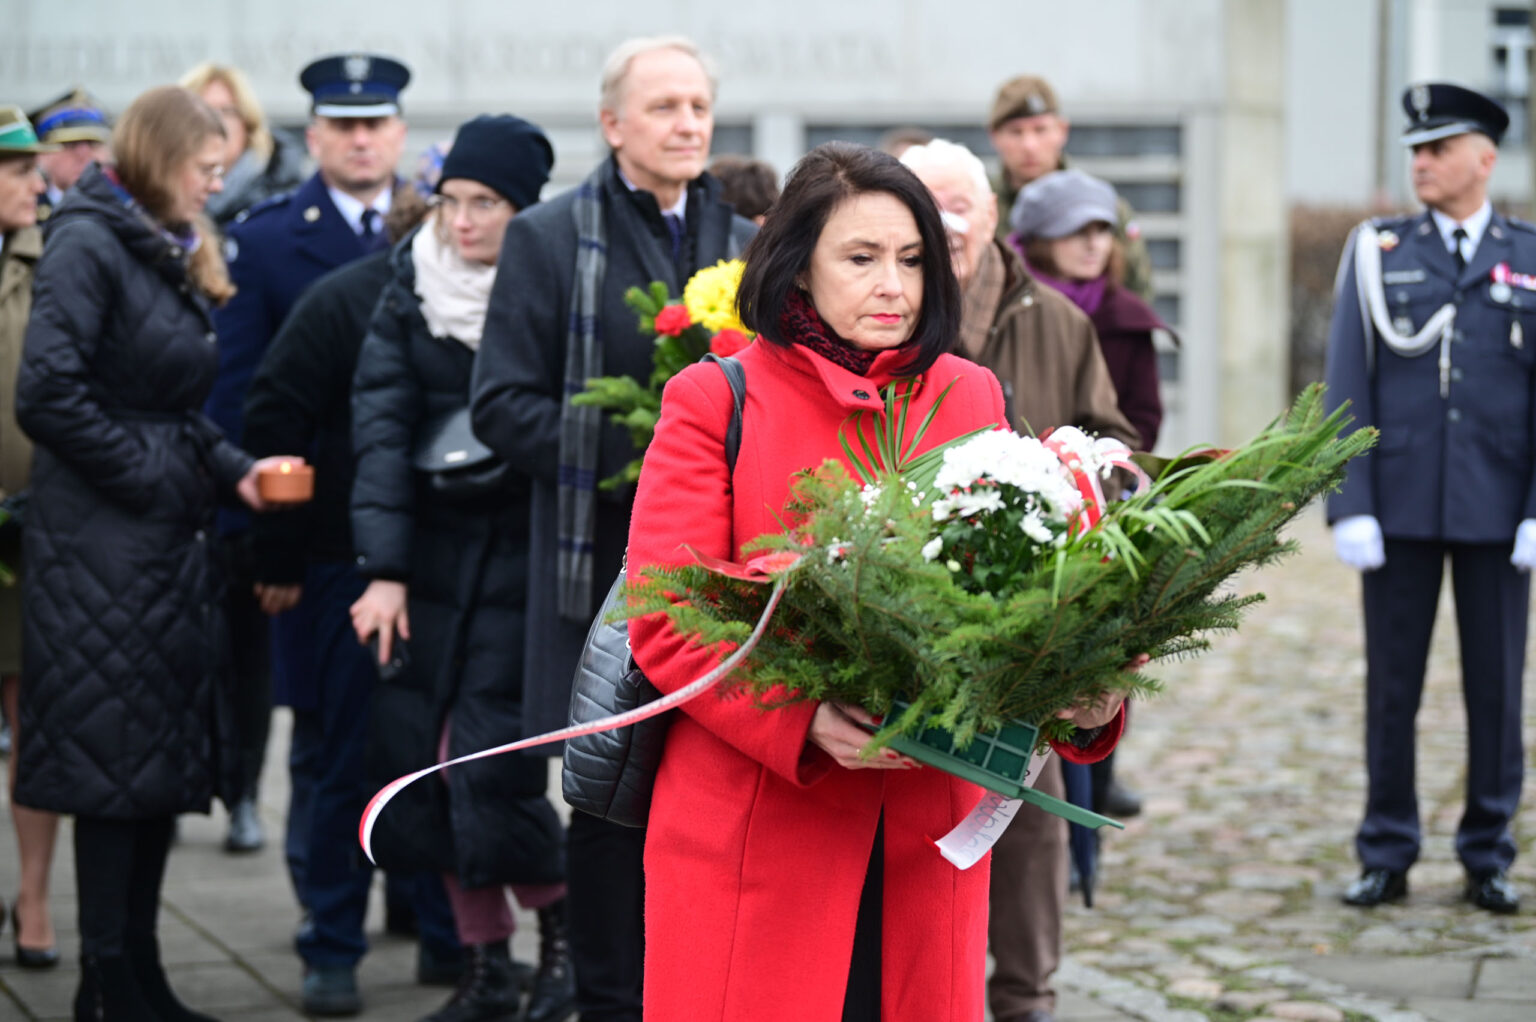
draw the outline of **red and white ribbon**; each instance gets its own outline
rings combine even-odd
[[[1040,437],[1042,444],[1056,456],[1072,475],[1073,481],[1084,501],[1078,520],[1078,530],[1085,531],[1092,529],[1103,516],[1105,501],[1099,474],[1084,467],[1082,456],[1065,441],[1052,436],[1052,431],[1048,431]],[[1150,476],[1131,459],[1132,451],[1122,443],[1109,441],[1105,438],[1095,441],[1094,455],[1111,468],[1125,469],[1135,475],[1138,490],[1143,490],[1151,485]]]
[[[472,761],[549,744],[567,739],[624,727],[655,716],[682,705],[713,689],[750,654],[766,631],[766,627],[786,588],[790,571],[778,575],[767,603],[751,635],[733,654],[699,679],[642,707],[577,726],[573,726],[480,751],[422,769],[389,782],[372,797],[360,821],[359,840],[371,863],[375,861],[371,848],[371,837],[376,822],[389,802],[402,790],[415,781],[449,767]]]

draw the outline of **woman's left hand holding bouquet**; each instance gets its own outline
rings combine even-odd
[[[839,765],[847,769],[912,769],[920,764],[888,748],[882,749],[876,757],[866,758],[860,754],[871,738],[870,732],[859,725],[878,726],[879,722],[863,708],[835,701],[823,701],[818,706],[813,716],[806,743],[820,748]]]

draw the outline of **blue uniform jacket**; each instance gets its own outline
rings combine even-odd
[[[259,362],[299,294],[320,276],[366,254],[363,243],[334,205],[318,172],[294,191],[259,204],[229,227],[225,251],[237,295],[215,315],[220,351],[219,373],[204,410],[237,445],[242,433],[244,400]]]
[[[1467,268],[1458,277],[1454,261],[1427,211],[1415,216],[1375,220],[1376,229],[1388,232],[1381,257],[1387,307],[1399,333],[1413,334],[1447,301],[1457,305],[1448,394],[1440,396],[1439,345],[1408,359],[1387,348],[1372,325],[1369,339],[1375,366],[1368,364],[1366,337],[1356,287],[1353,235],[1344,253],[1329,336],[1326,376],[1330,406],[1350,402],[1355,428],[1369,424],[1381,430],[1377,448],[1351,463],[1342,489],[1327,500],[1328,522],[1355,515],[1375,515],[1386,538],[1456,542],[1510,542],[1521,519],[1536,518],[1536,475],[1533,471],[1533,438],[1536,428],[1536,226],[1494,214]],[[1516,276],[1515,282],[1495,287],[1494,268],[1503,266]]]

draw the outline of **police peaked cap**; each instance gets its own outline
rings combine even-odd
[[[1450,83],[1421,83],[1410,87],[1402,95],[1402,105],[1409,119],[1402,138],[1404,146],[1413,146],[1474,131],[1487,136],[1498,145],[1509,125],[1509,115],[1500,104],[1479,92]]]
[[[361,53],[351,53],[320,58],[307,65],[300,74],[300,84],[312,95],[314,115],[338,118],[360,118],[392,116],[400,113],[400,93],[412,78],[409,69],[399,61],[381,55]]]

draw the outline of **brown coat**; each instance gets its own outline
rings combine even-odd
[[[966,289],[959,354],[990,368],[1000,380],[1011,420],[1016,429],[1038,433],[1057,425],[1074,425],[1085,431],[1122,440],[1133,447],[1138,443],[1138,432],[1118,409],[1117,396],[1090,320],[1069,299],[1031,277],[1019,257],[1007,246],[995,240]]]
[[[0,259],[0,499],[26,488],[32,455],[32,443],[17,425],[15,410],[16,381],[31,304],[34,266],[42,251],[42,235],[37,227],[29,227],[6,236]]]

